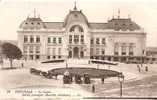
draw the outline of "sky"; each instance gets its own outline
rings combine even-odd
[[[134,0],[130,0],[128,1],[124,0],[0,0],[0,40],[17,40],[17,31],[21,22],[27,18],[27,16],[33,17],[34,13],[34,7],[36,10],[36,15],[41,17],[43,21],[54,22],[63,22],[70,9],[73,9],[74,5],[74,2],[76,1],[77,8],[82,10],[82,11],[86,16],[87,17],[89,22],[107,22],[107,20],[112,18],[112,16],[117,17],[118,13],[118,9],[120,9],[120,17],[123,18],[128,18],[128,15],[130,15],[131,19],[135,22],[142,27],[147,34],[147,46],[157,46],[157,1],[153,0],[138,0],[140,1]]]

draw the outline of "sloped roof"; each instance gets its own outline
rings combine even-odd
[[[140,28],[140,26],[138,25],[129,18],[126,19],[122,18],[113,19],[115,18],[112,19],[108,21],[108,26],[107,24],[108,28],[108,29],[121,30],[125,31],[126,30],[139,30]]]
[[[107,23],[89,23],[89,28],[92,29],[107,29]]]
[[[42,18],[32,18],[28,17],[27,19],[23,21],[20,25],[20,28],[27,29],[37,29],[44,28],[44,25],[42,20],[40,19]]]
[[[44,22],[45,28],[48,29],[62,29],[63,27],[63,22]]]

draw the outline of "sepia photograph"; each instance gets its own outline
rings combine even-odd
[[[125,100],[157,100],[157,2],[152,0],[148,1],[144,0],[135,1],[113,0],[109,1],[97,0],[89,1],[91,0],[32,0],[1,0],[0,3],[0,100],[83,100],[100,100],[109,99],[118,100],[116,99]]]

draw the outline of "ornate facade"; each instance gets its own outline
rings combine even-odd
[[[145,56],[145,50],[146,34],[139,25],[138,25],[129,18],[121,18],[118,16],[117,18],[113,18],[106,23],[102,22],[103,23],[96,23],[88,22],[88,20],[81,10],[77,10],[76,5],[72,11],[71,9],[65,18],[64,22],[45,22],[39,17],[29,17],[21,23],[19,28],[17,32],[18,32],[18,46],[22,51],[25,59],[32,60],[45,60],[56,59],[79,58],[85,58],[98,59],[114,61],[127,62],[142,61],[142,57]]]

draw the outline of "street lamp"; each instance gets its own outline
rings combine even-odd
[[[68,68],[67,58],[66,61],[66,68]]]
[[[121,73],[123,72],[121,72],[118,77],[118,79],[120,83],[120,97],[122,97],[122,84],[124,81],[124,75]]]

